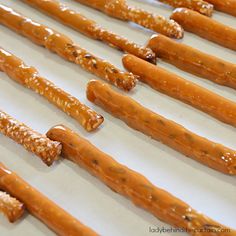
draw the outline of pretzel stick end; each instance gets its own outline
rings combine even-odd
[[[19,201],[15,198],[12,197],[8,194],[4,192],[0,191],[0,210],[8,219],[10,223],[13,223],[20,219],[24,213],[25,208],[24,204]]]
[[[52,149],[48,152],[51,154],[47,155],[42,155],[42,159],[44,163],[48,166],[51,166],[53,163],[59,159],[59,155],[61,154],[62,147],[61,143],[60,143],[56,141],[51,141],[51,143]]]
[[[96,114],[95,116],[91,116],[91,118],[87,123],[85,126],[86,127],[86,131],[91,132],[97,129],[104,121],[104,117],[102,115]]]

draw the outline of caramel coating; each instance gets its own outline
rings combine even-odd
[[[62,152],[64,157],[79,165],[98,178],[114,191],[128,198],[136,205],[143,208],[161,220],[175,227],[184,228],[189,234],[201,236],[223,236],[223,233],[215,234],[213,230],[218,228],[219,232],[221,228],[225,227],[214,221],[190,207],[189,205],[167,192],[153,185],[150,181],[140,174],[115,161],[112,157],[106,154],[94,146],[87,140],[83,138],[68,128],[62,125],[58,125],[48,131],[47,136],[50,138],[61,142],[63,146]],[[212,229],[212,233],[208,233],[204,233],[204,229]],[[231,232],[224,235],[235,235],[235,231],[232,230]]]
[[[20,34],[26,37],[35,43],[39,45],[43,46],[51,51],[56,53],[63,58],[69,61],[79,65],[84,69],[94,74],[99,77],[108,81],[118,87],[126,91],[131,90],[136,84],[136,76],[130,73],[123,72],[116,68],[111,64],[106,61],[96,57],[88,52],[84,49],[74,44],[72,40],[66,36],[52,29],[40,24],[35,22],[28,18],[21,15],[10,8],[0,4],[0,23],[6,26]]]
[[[208,2],[201,0],[159,0],[159,1],[167,4],[174,7],[175,8],[181,7],[185,7],[191,9],[200,13],[207,16],[212,16],[213,10],[213,5],[208,3]]]
[[[124,21],[131,21],[136,23],[144,27],[173,38],[178,38],[176,39],[182,38],[184,33],[182,27],[173,20],[168,20],[164,17],[153,13],[148,12],[144,10],[127,5],[126,1],[124,0],[76,0],[76,1],[101,11],[112,17],[117,18]]]
[[[54,203],[41,193],[31,186],[21,178],[15,173],[6,168],[1,162],[0,165],[0,189],[2,189],[18,199],[23,202],[27,210],[34,216],[40,220],[56,233],[57,235],[62,236],[97,236],[97,234],[91,229],[84,225],[75,218]]]
[[[13,223],[19,219],[24,213],[24,204],[19,201],[16,199],[12,197],[8,194],[4,192],[0,191],[0,212],[1,212],[8,218],[9,222]]]
[[[132,55],[127,55],[123,57],[123,64],[125,68],[135,74],[139,75],[141,81],[147,83],[153,88],[161,92],[186,103],[224,122],[236,127],[236,103],[225,98],[190,81],[184,79],[158,66],[158,67],[147,62]],[[167,47],[169,49],[171,48]]]
[[[103,28],[94,21],[86,17],[79,13],[74,11],[65,5],[57,1],[53,0],[24,0],[22,1],[38,9],[59,21],[64,24],[82,33],[91,38],[102,41],[110,46],[129,53],[148,61],[154,63],[156,62],[156,57],[152,50],[146,47],[140,46],[133,42],[131,42],[127,39],[116,34]]]
[[[210,3],[213,4],[215,9],[232,15],[235,16],[236,16],[236,0],[223,0],[225,1],[221,0],[206,0]]]
[[[21,123],[2,111],[0,111],[0,132],[6,136],[12,139],[19,144],[20,144],[27,150],[34,153],[36,155],[46,164],[49,166],[56,160],[57,160],[61,152],[61,143],[52,141],[45,136],[33,130],[27,126],[25,124]]]
[[[182,126],[155,113],[144,107],[131,98],[120,94],[111,89],[110,86],[98,81],[89,81],[87,88],[87,98],[92,102],[98,105],[116,117],[124,121],[130,127],[141,132],[154,139],[161,142],[187,156],[223,173],[231,175],[236,175],[236,151],[235,151],[220,144],[215,143],[188,130]]]
[[[236,50],[236,29],[232,28],[221,23],[215,20],[205,16],[195,11],[185,8],[177,8],[173,13],[170,18],[178,22],[185,30],[193,33],[201,37],[228,48],[234,50]]]
[[[60,109],[75,119],[88,131],[92,131],[99,127],[103,121],[103,117],[82,103],[77,99],[64,91],[45,78],[41,77],[36,69],[32,67],[26,65],[23,61],[12,54],[0,48],[0,70],[4,71],[7,75],[15,81],[28,88],[34,91],[44,97],[50,102],[55,105]]]
[[[169,63],[185,71],[212,81],[218,84],[230,87],[236,89],[236,65],[211,55],[205,53],[182,43],[179,43],[166,37],[162,35],[153,35],[149,41],[148,46],[152,48],[156,52],[157,56]]]

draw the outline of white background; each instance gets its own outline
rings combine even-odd
[[[167,190],[188,203],[193,207],[216,220],[228,226],[236,228],[236,182],[235,177],[230,177],[217,172],[189,159],[169,148],[129,128],[122,122],[87,101],[85,94],[86,84],[91,79],[96,77],[84,71],[78,66],[67,62],[56,55],[20,36],[5,27],[0,26],[0,46],[21,58],[29,65],[35,66],[42,75],[72,94],[105,116],[105,121],[101,128],[95,133],[86,133],[79,124],[32,91],[22,87],[7,77],[4,73],[0,73],[0,109],[6,112],[40,132],[45,133],[51,126],[61,123],[67,125],[88,139],[97,146],[120,162],[148,177],[154,184]],[[148,213],[134,206],[130,201],[115,193],[85,171],[69,161],[64,160],[50,168],[46,167],[40,160],[9,139],[0,135],[0,161],[16,172],[31,184],[85,224],[91,227],[101,235],[110,236],[141,236],[156,235],[148,232],[150,226],[167,226]],[[203,136],[232,148],[236,149],[235,141],[236,139],[235,128],[222,123],[207,115],[191,107],[157,92],[140,82],[130,95],[145,106],[183,125],[187,128]],[[8,1],[0,0],[0,3],[4,3],[37,21],[45,24],[69,36],[77,43],[96,55],[108,60],[122,69],[121,61],[122,53],[103,44],[88,38],[58,23],[19,1]],[[72,1],[62,1],[87,16],[95,19],[105,27],[138,43],[145,44],[153,33],[135,25],[110,18],[96,11]],[[30,215],[26,215],[23,219],[14,224],[10,224],[4,217],[0,215],[0,235],[32,235],[36,236],[47,235],[55,235],[46,226]],[[234,52],[198,37],[189,33],[185,33],[184,43],[232,62],[236,63],[236,56]],[[217,85],[179,70],[160,61],[158,64],[185,78],[203,86],[236,102],[235,90]],[[129,3],[167,16],[171,15],[171,9],[154,1],[133,0]],[[213,18],[236,28],[236,18],[216,11]],[[167,235],[181,235],[175,233]]]

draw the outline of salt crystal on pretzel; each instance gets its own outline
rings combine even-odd
[[[8,194],[6,192],[0,191],[0,212],[1,212],[8,218],[9,222],[13,223],[19,219],[24,213],[24,204],[19,201],[15,198],[12,197]]]
[[[183,7],[191,9],[199,12],[204,15],[209,16],[211,16],[213,11],[213,5],[205,1],[201,0],[159,0],[159,1],[170,5],[171,6],[175,7],[175,8],[179,7]],[[223,0],[219,0],[221,1]]]
[[[0,24],[4,25],[15,31],[20,34],[28,38],[37,44],[43,46],[51,51],[56,53],[60,56],[67,60],[79,65],[84,69],[94,74],[99,77],[108,81],[118,87],[126,91],[128,91],[135,87],[137,78],[131,73],[121,71],[114,66],[108,62],[97,57],[93,55],[84,49],[74,44],[72,40],[66,36],[44,25],[35,22],[28,18],[21,15],[10,8],[0,4]]]
[[[126,0],[99,0],[101,1],[93,0],[76,0],[76,1],[94,8],[103,12],[113,17],[126,21],[131,21],[136,23],[144,27],[165,35],[171,37],[179,39],[183,37],[183,30],[181,26],[173,20],[169,20],[162,16],[152,13],[146,11],[139,8],[134,7],[127,5]]]
[[[28,88],[34,91],[44,97],[50,102],[75,119],[88,131],[95,130],[103,121],[103,117],[82,103],[77,99],[64,91],[45,78],[41,77],[36,69],[32,67],[26,65],[23,61],[12,54],[0,48],[0,70],[4,71],[7,75],[15,81]]]
[[[33,130],[24,124],[18,121],[9,115],[0,110],[0,132],[6,136],[12,139],[16,142],[20,144],[27,150],[37,155],[43,162],[49,166],[56,160],[57,160],[61,152],[61,144],[57,142],[51,140],[46,137],[46,136],[39,133]]]
[[[150,48],[144,47],[132,42],[125,38],[103,28],[94,21],[75,11],[74,11],[65,5],[55,0],[40,1],[36,0],[24,0],[22,1],[40,10],[59,21],[64,24],[82,33],[91,38],[102,41],[110,46],[129,53],[148,61],[155,63],[156,59],[155,55]]]
[[[0,188],[9,193],[21,201],[29,212],[31,214],[40,220],[56,233],[57,235],[62,236],[99,236],[93,230],[84,225],[79,221],[41,193],[31,186],[21,178],[15,173],[11,171],[0,162]]]

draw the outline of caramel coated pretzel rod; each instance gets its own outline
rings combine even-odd
[[[51,51],[56,53],[63,58],[69,61],[79,65],[84,69],[98,76],[99,77],[108,81],[120,88],[127,91],[131,90],[136,84],[136,76],[130,73],[120,71],[111,64],[106,61],[96,57],[88,52],[84,49],[74,44],[72,40],[66,36],[52,29],[40,24],[35,22],[28,18],[21,15],[10,8],[0,4],[0,24],[4,25],[15,31],[20,34],[26,37],[35,43],[39,45],[43,46]]]
[[[8,194],[2,191],[0,191],[0,212],[1,212],[8,218],[9,222],[13,223],[19,219],[24,213],[24,204],[19,201],[16,199],[12,197]]]
[[[41,221],[45,224],[56,233],[61,236],[98,236],[95,232],[80,222],[75,218],[54,203],[41,193],[31,186],[21,178],[15,173],[6,168],[1,162],[0,164],[0,189],[2,189],[18,199],[23,202],[26,208],[30,213]]]
[[[45,78],[41,77],[36,69],[32,67],[26,65],[23,61],[12,54],[0,48],[0,70],[4,71],[8,76],[25,87],[30,89],[41,95],[46,98],[49,102],[53,104],[66,113],[78,121],[87,131],[91,131],[96,129],[104,121],[103,117],[82,103],[77,99],[64,91]]]
[[[155,63],[156,59],[155,55],[150,48],[140,46],[133,42],[131,42],[127,39],[116,34],[103,28],[94,21],[86,17],[79,13],[74,11],[65,5],[55,0],[46,0],[48,1],[40,0],[21,0],[24,2],[38,9],[59,21],[64,24],[82,33],[91,38],[102,41],[112,47],[117,48],[125,52],[127,52],[150,62]]]
[[[184,8],[177,8],[173,13],[170,18],[178,22],[185,30],[195,34],[201,37],[228,48],[233,49],[231,50],[236,50],[236,29],[232,28],[221,23],[215,20],[205,16],[197,12]]]
[[[45,136],[33,130],[24,124],[18,121],[12,117],[0,110],[0,132],[6,136],[12,139],[19,144],[20,144],[27,150],[33,153],[39,157],[43,162],[49,166],[56,160],[57,160],[61,152],[61,144],[57,142],[52,141]]]
[[[225,227],[198,212],[185,203],[169,193],[157,187],[140,174],[115,161],[112,157],[104,153],[94,146],[87,140],[83,138],[68,128],[60,125],[54,127],[48,131],[47,136],[50,138],[61,142],[63,146],[62,152],[64,157],[79,165],[98,178],[114,191],[128,198],[136,205],[143,208],[154,215],[161,220],[175,227],[186,229],[189,234],[201,236],[204,235],[204,229],[218,229],[220,233],[221,228]],[[232,230],[231,232],[224,235],[235,235],[235,231]],[[208,236],[216,236],[216,233],[208,233]],[[218,236],[223,236],[224,234],[219,233]]]
[[[149,63],[143,60],[132,55],[127,55],[123,57],[123,64],[125,68],[135,74],[139,75],[141,81],[147,83],[153,88],[160,92],[177,99],[198,109],[224,122],[236,127],[236,103],[225,98],[190,81],[184,79],[158,66]]]
[[[215,9],[232,15],[235,16],[236,16],[236,0],[223,0],[225,1],[221,0],[206,0],[210,3],[213,4]]]
[[[179,24],[172,20],[169,20],[162,16],[148,12],[144,10],[127,5],[126,1],[124,0],[75,0],[78,2],[96,9],[103,12],[108,15],[112,17],[117,18],[124,21],[131,21],[136,23],[144,27],[173,38],[178,38],[176,39],[182,38],[184,33],[182,28]]]
[[[116,92],[110,88],[111,87],[98,81],[92,81],[88,83],[87,90],[87,98],[92,102],[98,105],[116,117],[124,121],[130,127],[141,132],[154,139],[161,142],[187,156],[223,173],[231,175],[236,175],[236,151],[235,151],[220,144],[215,143],[204,138],[188,130],[182,126],[155,113],[139,104],[133,99]]]
[[[148,47],[152,48],[157,55],[157,56],[171,64],[185,71],[212,81],[221,85],[227,86],[236,89],[236,65],[200,51],[196,49],[182,43],[179,43],[166,37],[162,35],[153,35],[151,39],[149,40]]]
[[[214,8],[212,4],[208,3],[209,2],[211,1],[207,0],[209,1],[207,2],[202,0],[159,0],[159,1],[169,5],[175,8],[182,7],[183,7],[197,11],[202,14],[207,16],[211,16]],[[221,1],[223,0],[219,0]]]

